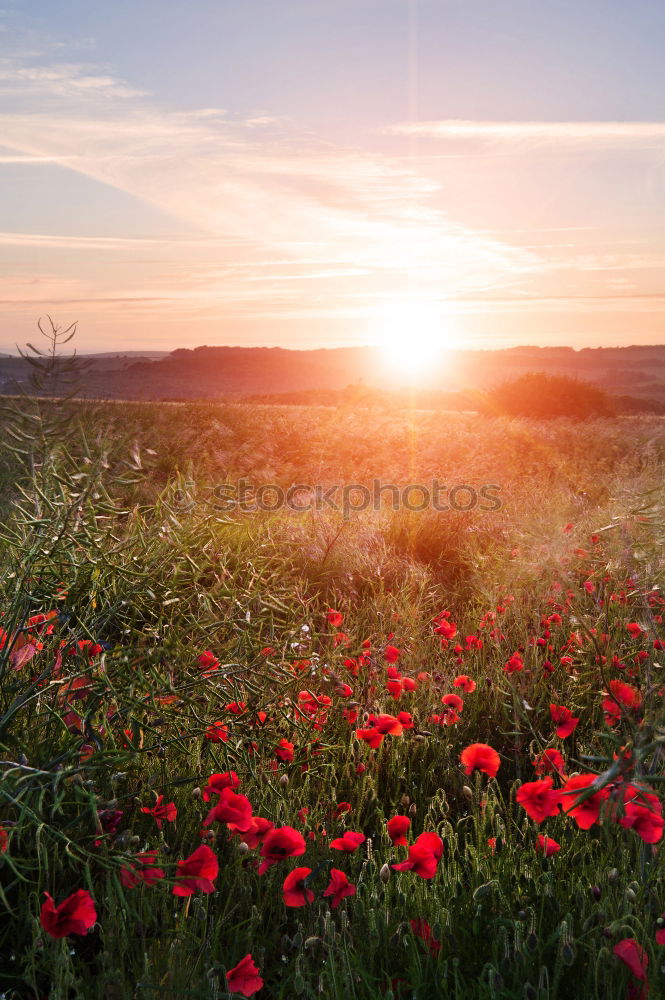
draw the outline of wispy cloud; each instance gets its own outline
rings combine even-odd
[[[548,142],[589,142],[599,144],[630,144],[653,143],[665,144],[665,122],[648,121],[483,121],[446,119],[439,121],[402,122],[382,130],[386,134],[426,137],[436,139],[480,139],[489,141]]]

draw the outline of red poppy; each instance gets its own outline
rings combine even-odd
[[[334,849],[350,853],[355,852],[365,841],[365,835],[359,832],[345,831],[342,837],[336,839],[331,841],[329,846]]]
[[[234,993],[238,993],[245,997],[250,997],[263,988],[264,982],[260,976],[259,971],[252,958],[251,954],[247,954],[237,965],[226,973],[227,984],[229,992]]]
[[[204,675],[207,674],[216,672],[219,666],[219,662],[218,660],[211,651],[202,652],[197,659],[199,667],[204,671]]]
[[[264,874],[271,866],[288,857],[299,856],[305,853],[306,847],[305,840],[299,832],[288,826],[271,829],[264,841],[259,855],[264,859],[258,870],[259,875]]]
[[[331,902],[331,907],[336,908],[344,898],[355,895],[356,893],[356,886],[350,883],[345,873],[333,867],[330,872],[330,883],[323,893],[323,897],[332,897]]]
[[[554,771],[563,776],[565,768],[565,761],[561,753],[554,748],[548,748],[537,758],[533,761],[533,765],[538,775],[542,775],[548,771]]]
[[[408,859],[403,862],[392,865],[393,869],[401,871],[411,870],[421,877],[427,879],[434,877],[438,864],[443,852],[443,843],[440,837],[433,833],[422,833],[409,848]]]
[[[620,826],[633,829],[644,842],[652,844],[657,843],[662,837],[665,823],[662,814],[662,805],[657,795],[648,792],[634,785],[628,785],[623,794],[625,813],[619,820]]]
[[[515,672],[520,672],[524,669],[524,665],[522,657],[518,650],[511,655],[511,656],[505,664],[503,670],[506,674],[511,674]]]
[[[397,716],[398,721],[404,730],[409,730],[415,728],[415,724],[413,721],[412,715],[408,712],[404,711],[400,711]]]
[[[411,929],[414,935],[420,938],[425,944],[432,955],[436,956],[440,950],[441,946],[441,942],[434,938],[431,925],[423,918],[409,920]]]
[[[311,875],[312,870],[307,867],[295,868],[285,879],[283,885],[283,896],[285,905],[291,907],[300,907],[312,902],[315,897],[314,892],[306,887],[305,882],[308,876]]]
[[[462,711],[464,705],[464,701],[459,695],[453,694],[442,695],[441,702],[458,713]]]
[[[78,890],[65,899],[60,905],[56,907],[53,899],[48,892],[44,893],[46,899],[41,908],[40,915],[40,922],[43,929],[53,938],[63,938],[71,934],[85,935],[98,919],[93,898],[88,890]]]
[[[252,817],[252,805],[247,797],[234,791],[227,787],[220,792],[218,802],[209,812],[204,822],[204,826],[208,826],[214,822],[220,822],[228,824],[230,829],[242,833],[250,829]]]
[[[618,942],[613,948],[613,952],[627,967],[635,978],[641,981],[646,981],[648,965],[648,955],[635,939],[631,938],[625,938]]]
[[[158,881],[165,877],[165,872],[160,868],[154,866],[158,852],[154,850],[136,855],[138,865],[129,863],[121,869],[119,877],[122,885],[126,888],[134,888],[140,884],[153,885]]]
[[[495,777],[498,771],[500,764],[500,759],[499,755],[493,748],[486,744],[476,743],[469,746],[463,750],[460,756],[461,763],[463,764],[467,775],[471,775],[472,772],[477,769],[485,773],[490,777]]]
[[[453,686],[460,687],[467,693],[471,693],[476,690],[476,682],[466,675],[459,675],[453,679]]]
[[[342,613],[333,609],[329,609],[326,615],[328,623],[334,627],[339,628],[342,624],[344,619]]]
[[[338,819],[341,815],[352,812],[352,805],[348,802],[343,801],[343,802],[338,803],[333,812],[333,818]]]
[[[164,796],[159,794],[154,807],[142,807],[141,812],[147,814],[152,815],[156,822],[158,830],[162,830],[163,822],[174,822],[177,816],[177,808],[173,802],[164,805]]]
[[[239,787],[240,781],[235,771],[217,773],[210,776],[206,785],[203,789],[202,794],[204,801],[208,802],[213,794],[219,795],[227,788],[235,789]]]
[[[9,840],[9,836],[7,831],[4,827],[0,827],[0,853],[4,853],[8,850]]]
[[[398,659],[400,655],[401,651],[393,645],[389,644],[385,647],[384,654],[384,658],[387,662],[391,663],[395,663]]]
[[[516,794],[516,800],[524,809],[529,817],[538,823],[542,822],[546,817],[558,815],[560,795],[558,790],[553,789],[553,779],[548,777],[537,781],[522,784]]]
[[[643,634],[646,630],[639,623],[631,622],[626,624],[626,629],[629,633],[632,638],[637,638]]]
[[[219,868],[217,856],[207,845],[201,845],[186,859],[177,863],[177,873],[172,893],[177,896],[190,896],[198,890],[209,895],[215,890],[214,881],[217,877]]]
[[[228,731],[225,726],[224,727],[220,721],[217,721],[207,728],[204,735],[207,740],[214,743],[225,743],[228,739]]]
[[[579,721],[579,717],[574,717],[571,711],[567,707],[550,704],[550,712],[552,720],[555,724],[556,728],[556,735],[561,738],[565,738],[573,732]]]
[[[561,847],[552,837],[539,834],[536,839],[536,850],[547,858],[559,852]]]
[[[249,828],[241,832],[237,831],[230,823],[229,828],[235,834],[239,836],[241,841],[247,844],[248,847],[253,850],[261,844],[269,832],[274,828],[274,824],[270,821],[262,817],[252,816]]]
[[[593,792],[596,775],[592,774],[585,774],[572,777],[567,780],[560,792],[560,799],[563,811],[573,817],[580,828],[586,830],[598,821],[601,805],[607,800],[609,793],[607,787]]]
[[[616,679],[609,682],[610,694],[603,699],[602,706],[605,716],[605,720],[608,725],[615,725],[620,719],[622,715],[639,715],[643,702],[641,692],[636,688],[620,680]]]
[[[275,749],[275,756],[283,762],[292,762],[294,759],[294,744],[284,738],[279,741],[279,743]]]

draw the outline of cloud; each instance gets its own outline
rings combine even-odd
[[[649,121],[479,121],[450,119],[439,121],[405,122],[394,125],[382,130],[386,134],[414,136],[448,140],[480,139],[488,141],[533,142],[587,142],[599,144],[665,144],[665,122]]]

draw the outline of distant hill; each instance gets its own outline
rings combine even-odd
[[[273,400],[304,395],[311,402],[327,400],[329,406],[341,389],[365,387],[379,393],[405,387],[397,371],[390,371],[379,348],[365,347],[306,350],[204,346],[174,351],[91,355],[82,394],[90,398],[165,400],[262,398]],[[592,382],[617,397],[631,397],[633,413],[651,405],[660,412],[665,404],[665,345],[582,349],[531,346],[497,350],[445,352],[417,388],[423,399],[443,393],[446,399],[471,399],[474,392],[495,386],[530,372],[569,376]],[[21,358],[0,356],[0,393],[13,393],[16,383],[25,387],[30,370]]]

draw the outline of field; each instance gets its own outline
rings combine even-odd
[[[0,792],[0,992],[4,998],[288,998],[550,1000],[665,996],[665,902],[661,802],[664,754],[663,501],[665,432],[659,417],[535,421],[411,410],[236,405],[4,401],[1,469]]]

